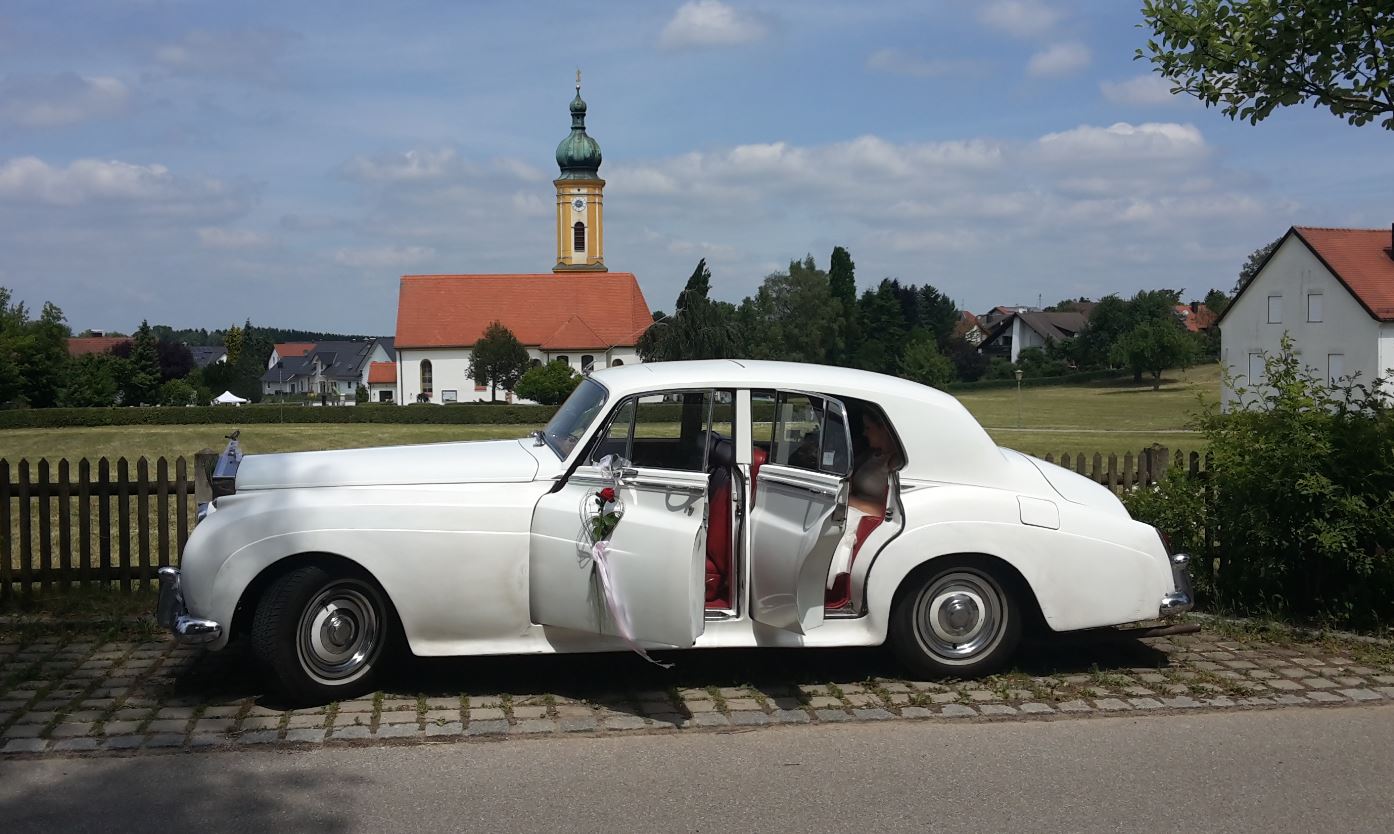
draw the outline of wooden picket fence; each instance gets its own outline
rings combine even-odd
[[[210,476],[218,454],[206,449],[189,459],[125,460],[66,460],[11,463],[0,459],[0,598],[43,591],[65,592],[74,587],[101,587],[126,593],[154,587],[158,566],[177,564],[195,520],[197,505],[211,497]],[[1044,456],[1046,460],[1077,472],[1119,493],[1159,481],[1170,467],[1186,467],[1193,475],[1208,471],[1208,456],[1155,447],[1122,456],[1080,453]]]
[[[76,586],[104,587],[125,593],[154,587],[159,565],[177,564],[195,520],[197,504],[212,495],[208,482],[217,454],[207,449],[190,459],[126,460],[37,461],[21,460],[15,465],[0,459],[0,598],[40,591],[65,592]]]

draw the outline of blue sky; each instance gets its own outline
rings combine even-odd
[[[888,276],[937,286],[970,309],[1166,286],[1199,296],[1212,285],[1228,289],[1246,255],[1293,224],[1385,227],[1392,221],[1390,134],[1376,127],[1352,128],[1325,112],[1293,107],[1257,126],[1237,123],[1167,91],[1132,55],[1146,36],[1134,3],[1003,0],[977,2],[666,2],[212,3],[148,0],[55,3],[12,0],[0,8],[0,283],[34,306],[54,300],[76,328],[130,329],[140,320],[213,327],[240,321],[338,331],[392,333],[398,275],[410,272],[534,272],[551,268],[554,147],[566,135],[574,69],[582,67],[591,130],[605,154],[607,263],[637,274],[652,307],[667,309],[698,257],[709,259],[716,295],[737,301],[788,260],[811,252],[823,264],[837,243],[851,249],[863,287]]]

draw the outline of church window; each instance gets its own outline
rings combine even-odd
[[[573,249],[577,252],[584,252],[586,249],[586,232],[584,224],[578,221],[573,227]]]
[[[582,355],[581,360],[581,368],[583,373],[588,373],[594,369],[594,356],[590,355]]]
[[[569,356],[565,355],[559,355],[554,357],[553,361],[562,363],[563,364],[569,365]]]
[[[617,358],[612,361],[611,366],[614,367],[622,366],[624,364],[623,360]]]
[[[420,387],[423,394],[430,395],[433,389],[433,375],[431,360],[427,359],[420,362]]]

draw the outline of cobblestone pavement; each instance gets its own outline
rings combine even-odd
[[[285,710],[260,694],[249,662],[237,652],[213,653],[175,645],[168,638],[138,639],[38,636],[0,640],[0,756],[313,746],[329,744],[512,738],[522,736],[743,729],[769,725],[911,720],[1025,720],[1062,716],[1394,702],[1394,649],[1354,642],[1293,642],[1237,633],[1204,632],[1190,636],[1088,643],[1060,640],[1024,646],[1017,671],[975,681],[910,681],[883,650],[755,650],[672,653],[675,669],[664,671],[628,654],[414,661],[392,677],[397,690],[314,709]]]

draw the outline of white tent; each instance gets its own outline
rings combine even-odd
[[[212,400],[214,404],[225,404],[240,405],[249,402],[248,400],[237,396],[229,391],[225,392]]]

